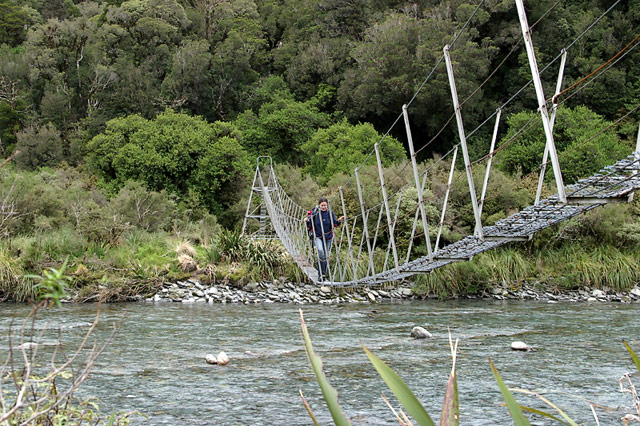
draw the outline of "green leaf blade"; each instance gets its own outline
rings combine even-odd
[[[623,343],[627,349],[630,354],[632,359],[638,370],[640,373],[640,359],[627,342],[623,340]]]
[[[515,426],[530,426],[529,422],[522,412],[520,406],[515,399],[511,393],[508,388],[502,380],[499,373],[489,357],[489,362],[496,380],[512,417]]]
[[[369,359],[394,395],[412,417],[422,426],[436,426],[415,395],[411,390],[394,371],[370,351],[363,344],[363,347]]]
[[[338,392],[330,385],[325,376],[322,369],[322,361],[320,357],[315,355],[312,344],[303,315],[302,310],[300,310],[301,324],[305,350],[312,367],[326,403],[336,426],[349,426],[351,425],[349,421],[344,415],[338,402]]]

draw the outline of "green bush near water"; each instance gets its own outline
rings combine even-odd
[[[63,167],[36,171],[20,171],[10,168],[1,170],[0,192],[12,203],[17,213],[1,223],[0,256],[0,300],[34,300],[33,284],[24,275],[38,274],[50,267],[59,267],[67,257],[72,292],[78,301],[104,299],[112,301],[125,300],[154,293],[161,282],[186,278],[194,275],[232,282],[286,277],[296,283],[307,280],[278,243],[250,242],[240,237],[240,233],[221,227],[214,216],[197,206],[197,198],[179,200],[163,191],[151,191],[139,182],[129,181],[111,197],[96,187],[92,178],[79,169]],[[558,290],[592,287],[607,287],[613,290],[627,290],[640,280],[638,246],[640,242],[640,197],[632,203],[599,208],[541,232],[530,243],[516,243],[476,256],[471,262],[457,263],[415,278],[417,295],[435,294],[442,298],[478,294],[494,286],[518,288],[523,282],[538,282]],[[505,216],[527,202],[522,187],[515,185],[512,177],[498,173],[498,184],[505,189],[502,200],[493,199],[486,206],[485,214],[494,217]],[[194,271],[181,271],[175,250],[176,246],[185,239],[195,245]],[[389,174],[389,186],[397,190],[412,180],[409,171],[392,166],[384,170]],[[282,179],[282,185],[302,193],[300,168],[288,165]],[[457,239],[456,233],[464,231],[466,218],[457,223],[447,218],[441,243]],[[415,191],[410,188],[402,192],[401,215],[412,215],[415,208]],[[394,261],[382,251],[377,249],[372,258],[377,272]],[[406,250],[412,229],[399,227],[396,243],[402,253]],[[320,192],[321,188],[306,177],[307,202],[312,203],[315,195],[307,190]],[[412,256],[425,255],[424,241],[419,238],[413,243]],[[439,220],[436,206],[427,203],[429,221]],[[369,262],[365,256],[357,267],[358,276],[365,275]],[[465,204],[462,193],[454,186],[452,203]],[[375,182],[375,170],[363,170],[363,178]],[[354,203],[354,194],[344,191],[347,205]],[[434,183],[443,171],[434,170]],[[220,266],[214,274],[209,265]],[[347,262],[344,252],[342,258],[333,261]]]

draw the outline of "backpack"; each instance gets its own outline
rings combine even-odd
[[[313,226],[312,220],[313,222],[314,218],[313,217],[318,213],[318,209],[316,205],[312,210],[307,211],[307,216],[309,219],[306,224],[308,237],[312,240],[315,238]]]

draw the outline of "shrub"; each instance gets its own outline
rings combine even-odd
[[[110,208],[122,214],[123,220],[135,227],[148,231],[156,231],[165,229],[170,222],[171,217],[176,207],[174,202],[168,197],[166,191],[155,192],[147,190],[141,182],[131,181],[127,181],[114,198],[110,200]]]
[[[89,144],[89,161],[102,177],[107,187],[115,192],[121,189],[129,179],[144,182],[147,188],[156,191],[164,190],[181,198],[186,197],[191,189],[196,192],[204,206],[218,213],[236,200],[238,188],[246,185],[246,179],[251,167],[247,153],[236,139],[236,133],[229,125],[218,123],[211,125],[201,118],[167,110],[152,120],[146,120],[138,116],[110,120],[104,133],[93,138]]]
[[[16,163],[21,167],[30,170],[34,170],[43,166],[56,166],[64,159],[63,142],[59,132],[52,123],[39,127],[29,127],[17,134],[17,142],[16,149],[22,153],[16,157]]]
[[[554,139],[560,158],[562,173],[566,184],[573,182],[579,178],[588,176],[629,153],[630,147],[618,139],[615,129],[604,130],[610,124],[600,116],[582,105],[575,108],[559,108],[554,128]],[[497,164],[505,171],[514,175],[518,170],[525,174],[537,170],[541,164],[546,141],[541,121],[536,118],[532,128],[519,136],[503,150],[502,154],[497,157]],[[514,137],[529,120],[533,113],[524,111],[513,115],[508,118],[509,129],[503,140],[507,141]],[[553,176],[553,172],[547,173],[550,180]]]

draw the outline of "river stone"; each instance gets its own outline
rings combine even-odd
[[[402,295],[405,296],[411,296],[412,294],[412,290],[409,288],[402,288],[401,291]]]
[[[372,302],[376,302],[376,298],[374,294],[372,293],[368,293],[367,295],[370,301]]]
[[[534,349],[530,346],[521,341],[513,341],[511,345],[511,349],[517,351],[533,351]]]
[[[330,287],[326,286],[321,286],[320,288],[320,292],[327,294],[331,293],[331,291]]]
[[[606,297],[605,293],[601,290],[597,289],[595,290],[593,290],[592,295],[593,297],[598,298],[602,298]]]
[[[630,291],[631,294],[635,296],[640,297],[640,288],[636,288],[638,287],[634,288]]]
[[[217,359],[214,355],[210,354],[207,354],[205,357],[205,362],[209,364],[217,364]]]
[[[417,326],[412,329],[410,336],[416,339],[432,338],[432,334],[422,327],[418,326]]]

